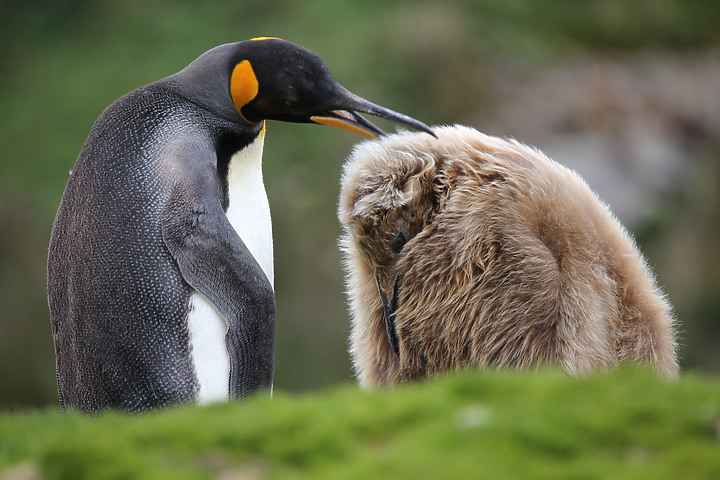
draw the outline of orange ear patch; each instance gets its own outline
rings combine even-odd
[[[259,88],[259,84],[251,64],[248,60],[243,60],[234,67],[230,80],[230,93],[235,106],[238,112],[242,115],[241,108],[245,106],[257,96]]]

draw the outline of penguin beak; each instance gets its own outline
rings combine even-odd
[[[397,276],[393,288],[393,292],[391,300],[388,297],[384,288],[380,286],[380,282],[378,282],[378,287],[383,306],[383,313],[385,322],[387,337],[390,345],[395,354],[399,356],[399,344],[395,320],[396,312],[398,307],[401,281],[401,277]]]
[[[318,115],[311,116],[310,120],[316,123],[343,129],[357,133],[375,139],[388,134],[359,114],[363,113],[372,115],[402,124],[427,133],[437,138],[433,131],[425,124],[410,117],[372,103],[347,91],[343,97],[338,108]]]

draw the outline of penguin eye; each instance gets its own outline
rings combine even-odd
[[[282,102],[284,107],[289,109],[294,107],[299,101],[299,96],[296,88],[292,86],[288,86],[287,90],[284,93]]]
[[[391,249],[394,254],[398,254],[401,252],[407,241],[406,236],[402,230],[391,239],[390,244]]]
[[[414,211],[410,211],[409,216],[409,217],[411,221],[416,219],[416,212]]]

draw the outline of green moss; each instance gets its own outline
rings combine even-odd
[[[204,408],[186,407],[132,417],[111,412],[94,418],[52,411],[0,416],[0,473],[18,464],[36,465],[45,479],[184,479],[217,478],[224,474],[245,478],[365,479],[370,478],[633,478],[720,478],[720,380],[690,374],[675,382],[663,382],[646,371],[626,370],[616,373],[577,380],[555,371],[528,373],[466,373],[395,389],[363,392],[352,386],[306,395],[277,394],[274,399],[256,397],[244,403],[216,405]]]

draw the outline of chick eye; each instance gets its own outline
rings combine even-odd
[[[390,242],[390,246],[393,253],[398,254],[401,252],[407,241],[407,239],[403,230],[403,229],[394,236]]]

